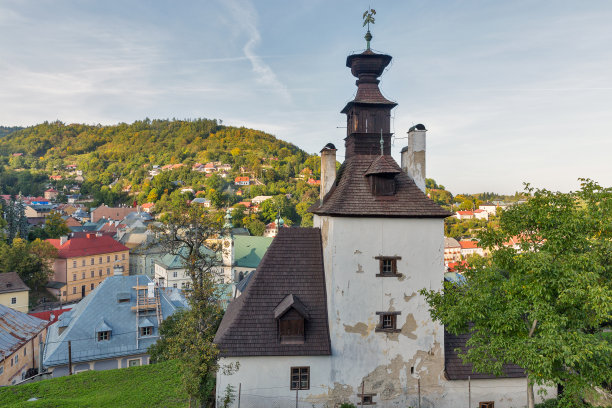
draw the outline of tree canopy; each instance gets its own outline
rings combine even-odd
[[[612,321],[612,189],[602,187],[590,180],[584,180],[578,192],[560,193],[527,186],[526,190],[531,196],[526,203],[513,206],[501,214],[498,228],[489,228],[480,234],[481,246],[491,249],[491,256],[478,261],[463,272],[467,283],[458,286],[445,281],[443,292],[422,290],[430,305],[433,318],[441,322],[449,332],[456,334],[470,332],[469,349],[463,356],[479,371],[501,374],[502,364],[512,363],[524,368],[528,376],[528,403],[533,408],[533,384],[562,384],[566,393],[561,397],[573,407],[589,387],[612,382],[612,345],[601,336],[602,329]],[[513,237],[518,237],[519,246],[503,245]]]

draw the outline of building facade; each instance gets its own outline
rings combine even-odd
[[[98,233],[88,233],[85,237],[79,238],[62,237],[58,239],[52,239],[46,240],[58,249],[58,256],[55,260],[53,266],[54,274],[53,281],[65,283],[61,293],[61,302],[73,302],[81,299],[91,292],[105,279],[115,273],[115,269],[120,270],[123,275],[129,275],[129,249],[109,236]]]
[[[25,379],[30,375],[34,374],[32,370],[38,367],[40,354],[40,344],[45,342],[46,334],[47,322],[37,318],[15,310],[0,304],[0,386],[13,385]]]
[[[466,340],[446,334],[442,326],[431,318],[426,300],[418,291],[424,288],[440,290],[444,279],[444,218],[452,215],[425,196],[425,126],[416,124],[408,133],[408,146],[402,150],[402,167],[391,157],[391,110],[397,105],[383,96],[378,87],[378,78],[392,60],[390,56],[368,50],[349,56],[346,64],[357,79],[357,94],[341,111],[347,115],[347,135],[345,141],[345,161],[336,174],[336,147],[329,143],[321,152],[321,197],[310,209],[314,216],[314,228],[282,228],[242,295],[230,303],[215,339],[222,355],[221,364],[239,363],[239,369],[233,374],[218,372],[217,389],[219,399],[227,384],[255,390],[242,396],[244,405],[294,407],[297,401],[314,407],[337,406],[345,402],[382,407],[452,408],[467,404],[469,380],[473,404],[485,402],[500,408],[524,405],[526,400],[526,381],[520,367],[506,366],[503,378],[472,372],[471,366],[462,364],[455,352]]]
[[[8,272],[6,273],[0,273],[0,305],[4,305],[20,312],[27,313],[29,310],[29,293],[30,289],[21,279],[16,272]]]

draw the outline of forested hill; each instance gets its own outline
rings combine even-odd
[[[15,131],[23,129],[22,127],[12,127],[0,126],[0,138],[1,138]]]
[[[75,124],[66,125],[61,122],[45,123],[12,132],[0,141],[0,156],[8,156],[15,153],[23,153],[25,161],[40,160],[47,161],[57,159],[84,159],[83,155],[90,155],[101,160],[112,162],[128,162],[135,165],[147,163],[164,164],[177,163],[191,159],[204,162],[239,156],[249,153],[260,157],[297,155],[306,156],[299,148],[263,132],[251,129],[222,126],[215,120],[202,119],[192,120],[146,120],[127,124],[123,123],[111,126]]]

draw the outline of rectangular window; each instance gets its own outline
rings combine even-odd
[[[91,270],[91,277],[92,279],[95,275],[95,271],[93,270]]]
[[[76,268],[77,267],[77,263],[75,259],[73,262],[73,268]]]
[[[16,304],[17,302],[17,301],[16,297],[12,297],[11,300],[11,304]]]
[[[489,401],[485,402],[479,402],[478,408],[494,408],[494,402],[492,401]]]
[[[24,348],[24,356],[28,355],[27,354],[27,348]]]
[[[2,375],[4,371],[4,367],[2,366],[0,366],[0,375]]]
[[[82,275],[82,279],[85,279],[85,273],[83,270]]]
[[[86,261],[84,258],[82,261],[82,266],[86,266]]]
[[[139,360],[141,359],[131,359],[133,360],[128,360],[128,367],[131,367],[140,366],[141,361]]]
[[[380,319],[377,327],[376,327],[375,331],[390,332],[392,333],[401,331],[397,327],[397,316],[401,314],[401,312],[395,311],[391,311],[387,312],[376,312]]]
[[[177,288],[177,283],[174,283],[173,286],[173,288]]]
[[[377,404],[373,401],[373,399],[376,394],[374,393],[370,393],[372,394],[358,394],[358,398],[359,396],[361,400],[361,405],[373,405]]]
[[[110,262],[110,256],[107,256],[107,262]]]
[[[309,390],[310,379],[309,372],[309,367],[291,367],[291,377],[290,390]]]
[[[18,364],[19,360],[18,355],[15,355],[14,360],[15,364]]]
[[[109,275],[110,275],[110,268],[107,268],[106,274]]]
[[[375,276],[380,277],[395,277],[400,276],[397,270],[397,261],[402,258],[398,256],[378,256],[374,258],[379,261],[379,273]]]
[[[76,287],[73,287],[73,294],[76,294]]]
[[[90,263],[92,265],[96,264],[95,263],[95,259],[93,258],[91,258]]]
[[[173,272],[173,277],[176,278],[178,277],[178,272],[176,271]]]
[[[140,330],[141,337],[142,336],[151,336],[152,334],[152,327],[142,327]]]
[[[75,272],[73,275],[73,281],[76,281],[77,279],[77,275]]]
[[[114,256],[114,260],[117,261],[118,260],[118,256],[116,253]]]
[[[91,289],[89,290],[94,290],[94,283],[91,283],[90,287]]]
[[[110,331],[101,331],[97,333],[98,342],[99,341],[106,341],[110,339]]]
[[[103,258],[101,257],[99,257],[99,263],[100,265],[103,261]]]
[[[126,255],[124,254],[126,253],[122,254],[122,260],[125,260]]]
[[[99,269],[99,277],[101,277],[103,273],[103,270],[101,269]]]

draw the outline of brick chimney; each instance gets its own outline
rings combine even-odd
[[[328,143],[321,151],[321,172],[320,195],[320,202],[322,203],[325,195],[330,191],[335,181],[336,175],[336,153],[337,149],[335,147],[332,143]]]
[[[425,193],[426,189],[425,185],[426,175],[426,130],[425,126],[421,124],[417,124],[409,129],[408,134],[408,146],[404,147],[401,152],[401,167],[413,180],[418,187]]]

